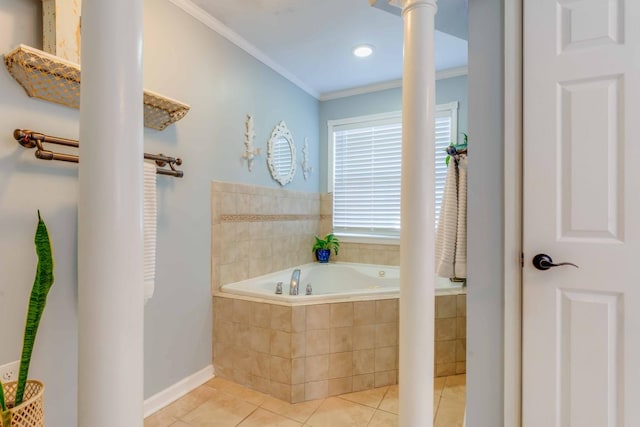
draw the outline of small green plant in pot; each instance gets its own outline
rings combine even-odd
[[[332,249],[337,256],[338,255],[340,244],[339,239],[333,234],[331,233],[326,235],[324,239],[321,239],[317,236],[315,236],[315,243],[312,248],[312,252],[314,252],[319,263],[328,263]]]
[[[38,222],[34,239],[38,261],[35,278],[30,297],[25,327],[18,379],[17,383],[0,384],[0,427],[18,426],[39,427],[44,426],[44,420],[42,398],[44,386],[38,381],[28,380],[29,368],[35,340],[38,328],[46,303],[47,296],[53,283],[53,262],[51,246],[47,229],[38,210]]]

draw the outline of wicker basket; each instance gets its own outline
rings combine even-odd
[[[9,410],[12,414],[12,419],[11,426],[4,426],[0,418],[0,427],[45,427],[44,418],[43,398],[44,386],[41,382],[33,380],[28,380],[26,385],[23,403]],[[6,404],[9,408],[15,400],[15,395],[17,387],[17,382],[3,383]]]

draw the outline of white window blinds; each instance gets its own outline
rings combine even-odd
[[[344,234],[386,235],[395,236],[399,234],[400,226],[401,144],[402,134],[401,119],[399,115],[393,118],[342,126],[334,131],[334,185],[333,228],[335,233]]]
[[[333,166],[333,232],[339,235],[390,237],[398,237],[400,230],[400,215],[402,127],[400,113],[393,113],[382,116],[370,116],[330,123],[330,134],[333,138],[330,162]],[[439,214],[446,173],[445,159],[447,146],[453,141],[456,134],[457,110],[457,102],[443,106],[438,106],[436,116],[436,149],[434,154],[436,167],[436,219]],[[434,159],[425,160],[425,167]]]

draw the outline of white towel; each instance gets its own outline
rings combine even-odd
[[[467,169],[468,161],[466,155],[460,155],[458,166],[458,214],[457,218],[456,249],[454,271],[455,277],[460,278],[467,278]]]
[[[466,155],[460,155],[458,167],[454,159],[449,163],[438,225],[436,233],[436,272],[438,276],[446,278],[466,278],[466,204],[467,187],[466,178],[467,160]]]
[[[145,304],[153,296],[155,279],[156,250],[157,206],[156,183],[156,167],[155,163],[144,161],[143,191],[143,209],[144,249],[144,292]]]

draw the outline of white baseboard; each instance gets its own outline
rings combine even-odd
[[[172,385],[166,389],[150,397],[144,401],[144,416],[145,418],[173,402],[208,381],[214,377],[214,370],[213,365],[208,365],[208,366]]]

